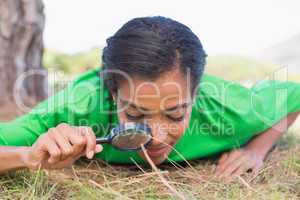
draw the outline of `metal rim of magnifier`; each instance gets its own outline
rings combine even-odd
[[[141,124],[132,122],[128,122],[124,124],[120,124],[112,129],[112,133],[110,136],[109,140],[112,142],[113,138],[119,135],[123,132],[130,129],[140,132],[142,131],[147,134],[150,135],[150,139],[146,144],[145,142],[144,147],[147,148],[152,142],[152,135],[151,128],[146,124]],[[111,145],[115,148],[122,151],[137,151],[142,150],[142,147],[134,148],[128,148],[126,149],[120,148],[114,145]]]

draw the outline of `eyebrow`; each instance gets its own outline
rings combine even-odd
[[[150,109],[144,107],[138,106],[132,102],[125,100],[120,98],[120,102],[121,101],[124,103],[128,104],[132,107],[138,109],[140,109],[146,111],[150,111]],[[185,102],[185,103],[178,105],[175,106],[170,108],[165,109],[165,111],[172,111],[177,109],[178,108],[184,108],[188,107],[191,103],[192,102]]]

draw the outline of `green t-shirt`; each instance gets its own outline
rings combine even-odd
[[[227,81],[204,73],[200,83],[200,88],[193,105],[190,123],[183,135],[175,145],[175,149],[169,154],[169,159],[178,162],[184,159],[189,160],[208,156],[239,147],[245,144],[253,137],[269,128],[286,116],[288,113],[300,110],[300,84],[292,82],[268,81],[262,81],[250,89],[244,87],[236,83]],[[113,103],[108,90],[99,76],[100,68],[86,72],[71,83],[63,90],[46,100],[42,102],[27,114],[19,117],[13,121],[0,124],[0,145],[13,146],[29,146],[33,144],[41,134],[45,133],[49,128],[54,127],[63,122],[76,126],[91,126],[97,136],[102,136],[108,134],[110,129],[109,123],[118,124],[118,118],[116,112],[116,107]],[[105,143],[103,152],[96,155],[99,158],[111,163],[144,163],[136,152],[122,152]],[[114,111],[110,116],[108,111]]]

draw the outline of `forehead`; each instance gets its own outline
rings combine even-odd
[[[161,75],[160,77],[153,81],[146,80],[138,77],[134,77],[131,79],[131,83],[127,81],[121,84],[119,88],[118,95],[120,95],[120,98],[133,102],[138,105],[150,108],[157,108],[157,106],[162,104],[166,106],[170,106],[174,105],[175,106],[181,103],[189,101],[190,90],[187,83],[186,78],[179,70],[173,70]]]

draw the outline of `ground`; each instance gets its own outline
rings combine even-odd
[[[26,170],[10,173],[0,176],[0,200],[25,199],[33,199],[42,200],[51,199],[55,200],[68,199],[161,199],[214,199],[218,200],[223,199],[260,199],[265,200],[300,199],[300,171],[299,118],[291,129],[286,133],[272,153],[268,157],[263,168],[255,178],[252,174],[247,174],[241,177],[237,177],[234,181],[229,183],[217,180],[213,178],[213,172],[216,162],[215,160],[206,160],[192,161],[188,164],[184,163],[180,165],[165,165],[156,170],[142,166],[112,166],[100,161],[93,160],[93,161],[80,160],[73,167],[62,170],[53,171],[43,170],[36,172],[31,172]],[[10,104],[0,107],[0,121],[6,121],[12,119],[22,112],[15,110],[15,105]]]

